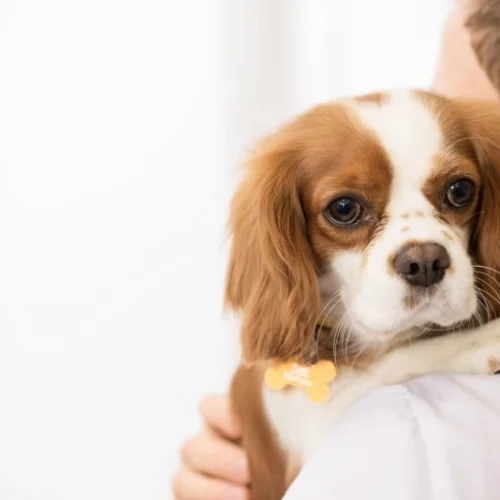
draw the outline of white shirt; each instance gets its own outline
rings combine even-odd
[[[500,376],[433,375],[400,385],[382,387],[366,395],[348,411],[340,421],[332,424],[320,448],[306,465],[285,496],[286,500],[494,500],[500,500]]]

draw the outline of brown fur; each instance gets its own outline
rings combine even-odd
[[[263,404],[262,397],[263,366],[255,365],[250,367],[241,365],[234,376],[232,383],[230,394],[234,412],[243,425],[243,434],[242,443],[247,453],[251,479],[251,494],[253,500],[280,500],[285,493],[287,485],[291,483],[286,481],[285,456],[279,445],[276,434],[268,422]]]
[[[373,93],[367,94],[359,96],[356,96],[355,99],[358,102],[369,102],[377,104],[381,104],[386,100],[387,96],[385,93],[379,92],[375,92]]]
[[[307,222],[307,233],[313,249],[319,257],[321,262],[329,260],[333,252],[344,249],[365,249],[373,238],[373,231],[378,227],[379,222],[383,219],[391,185],[391,173],[389,163],[378,142],[368,137],[362,146],[365,157],[357,161],[353,158],[351,162],[346,162],[345,166],[349,168],[331,165],[328,171],[311,168],[308,171],[303,184],[303,204]],[[338,195],[343,194],[342,188],[348,184],[351,188],[350,193],[364,203],[365,210],[370,214],[370,221],[350,230],[334,226],[325,219],[323,211],[329,203]]]
[[[477,187],[481,187],[481,175],[479,165],[466,157],[461,156],[458,152],[449,153],[449,157],[444,159],[439,158],[435,160],[436,166],[432,174],[427,180],[423,188],[423,192],[436,209],[441,215],[442,219],[454,226],[462,226],[470,221],[476,211],[478,204],[478,189],[475,190],[474,197],[470,204],[460,210],[453,209],[445,203],[445,197],[448,186],[454,181],[462,178],[466,178],[472,181]]]
[[[306,230],[295,175],[298,159],[293,142],[279,137],[270,140],[251,161],[247,179],[240,188],[232,204],[230,227],[234,236],[227,280],[226,301],[231,307],[243,311],[243,320],[241,337],[244,360],[255,361],[278,356],[286,359],[303,355],[310,344],[316,317],[315,312],[319,311],[319,295],[316,268],[310,247],[305,237]]]

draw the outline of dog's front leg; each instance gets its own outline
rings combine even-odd
[[[379,380],[381,384],[399,383],[416,377],[438,372],[451,372],[469,374],[492,374],[500,369],[500,318],[474,329],[451,333],[436,338],[420,341],[413,344],[396,349],[374,364],[370,370]]]

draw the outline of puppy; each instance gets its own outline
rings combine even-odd
[[[233,380],[231,394],[234,410],[244,424],[243,443],[249,458],[253,499],[280,499],[323,435],[327,425],[369,389],[385,384],[399,383],[431,372],[494,373],[500,366],[500,323],[493,318],[499,317],[500,233],[500,105],[495,103],[454,101],[423,91],[402,91],[384,94],[373,94],[318,106],[288,124],[261,144],[249,161],[242,184],[233,199],[230,218],[232,245],[226,287],[226,304],[241,314],[242,363]],[[325,388],[329,394],[324,403],[310,402],[307,390],[295,387],[271,388],[263,382],[267,373],[280,370],[279,362],[297,362],[295,374],[286,380],[293,385],[319,361],[333,364],[337,374]]]

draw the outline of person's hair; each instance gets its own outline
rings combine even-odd
[[[500,94],[500,0],[474,0],[472,11],[465,23],[466,28],[469,30],[471,43],[473,49],[480,64],[497,92]]]

